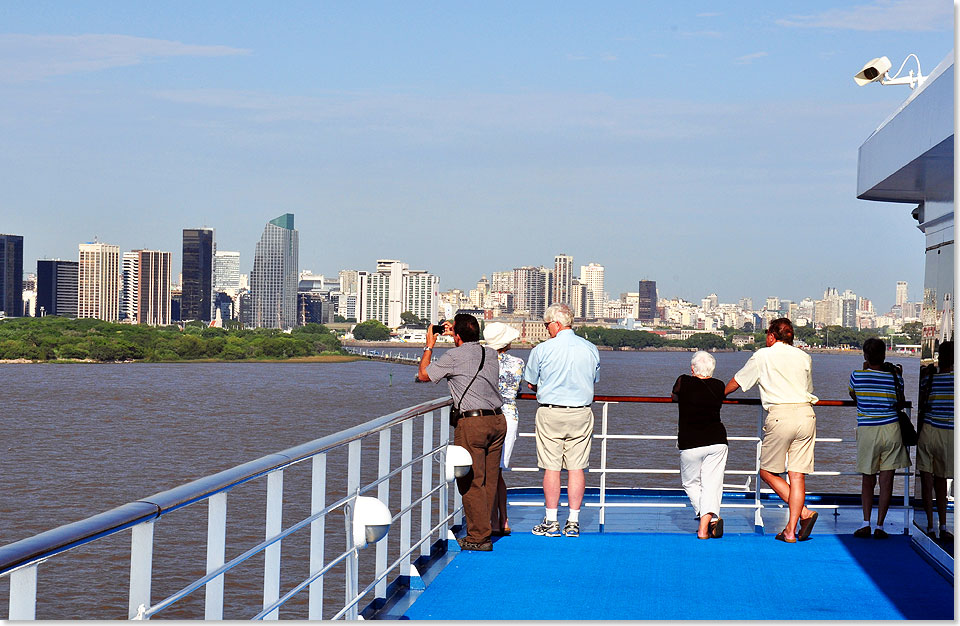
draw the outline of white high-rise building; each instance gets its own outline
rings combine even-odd
[[[587,294],[587,300],[585,308],[585,318],[597,318],[603,315],[606,299],[606,295],[604,291],[604,266],[594,263],[580,267],[580,282],[586,286]]]
[[[903,305],[907,302],[908,298],[908,283],[905,281],[898,281],[896,284],[896,288],[895,305],[903,307]]]
[[[410,271],[408,264],[395,260],[378,260],[376,272],[358,271],[358,283],[359,291],[357,299],[359,309],[358,322],[374,319],[391,328],[397,328],[402,324],[401,313],[408,311],[421,318],[428,319],[432,323],[437,323],[439,307],[438,277],[425,271],[417,270]]]
[[[250,278],[250,289],[252,314],[251,323],[256,327],[291,329],[297,324],[297,304],[299,233],[294,228],[294,214],[287,213],[268,222],[256,247],[252,272]]]
[[[119,321],[119,296],[120,254],[118,246],[100,243],[85,243],[79,245],[78,286],[78,318],[94,318],[112,322]]]
[[[137,323],[138,288],[139,284],[139,251],[129,251],[122,254],[121,277],[121,287],[119,319]]]
[[[542,317],[546,307],[545,271],[540,271],[544,268],[526,266],[513,269],[514,301],[514,311],[525,311],[532,319],[538,319]]]
[[[240,280],[240,253],[236,251],[221,251],[217,250],[214,256],[214,275],[213,279],[214,283],[214,292],[224,292],[235,296],[239,291],[241,287]]]
[[[510,270],[511,271],[493,272],[491,276],[491,292],[514,292],[514,271]]]
[[[551,304],[558,303],[571,304],[571,292],[573,276],[573,257],[568,255],[561,254],[556,256],[554,260],[553,281]]]
[[[438,289],[439,281],[438,277],[422,270],[413,270],[404,274],[404,310],[412,313],[422,319],[429,320],[429,324],[435,324],[439,321],[438,317],[439,305],[439,296]]]

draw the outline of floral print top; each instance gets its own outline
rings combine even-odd
[[[504,402],[502,409],[505,417],[514,420],[518,420],[518,412],[516,404],[516,399],[522,379],[524,366],[524,362],[521,358],[504,353],[498,353],[499,371],[499,390]]]

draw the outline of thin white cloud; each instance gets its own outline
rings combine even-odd
[[[716,39],[721,38],[725,35],[720,31],[708,30],[702,30],[700,31],[685,31],[678,34],[682,37],[689,38],[701,38]]]
[[[31,81],[54,76],[98,71],[111,68],[137,65],[151,59],[171,57],[217,57],[247,54],[248,50],[225,46],[186,44],[181,42],[112,34],[54,35],[0,34],[0,81],[9,82]]]
[[[953,3],[942,0],[876,0],[875,2],[842,9],[831,9],[815,15],[798,15],[777,21],[781,26],[811,28],[823,28],[868,31],[885,31],[916,32],[946,30],[953,26]]]
[[[769,56],[769,52],[761,51],[759,52],[753,53],[741,56],[736,58],[736,62],[739,64],[749,64],[758,59],[763,58]]]
[[[648,99],[620,99],[598,94],[575,97],[548,93],[519,95],[472,94],[467,97],[430,98],[410,94],[334,93],[309,97],[293,97],[257,92],[201,89],[197,90],[172,90],[153,92],[154,97],[175,104],[200,107],[195,111],[178,113],[179,121],[193,120],[197,128],[206,127],[213,133],[235,134],[239,128],[250,136],[290,132],[288,123],[297,122],[298,133],[314,124],[326,133],[336,131],[349,134],[386,133],[428,143],[447,140],[451,137],[481,137],[507,130],[512,134],[599,136],[615,137],[618,141],[635,139],[671,141],[704,137],[722,132],[728,126],[715,124],[718,117],[735,118],[743,109],[720,104]]]

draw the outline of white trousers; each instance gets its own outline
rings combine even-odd
[[[725,443],[682,450],[680,456],[680,470],[682,485],[692,504],[698,516],[711,513],[719,515],[722,492],[724,472],[728,453],[728,447]]]

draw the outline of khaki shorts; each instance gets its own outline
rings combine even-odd
[[[540,406],[537,411],[535,419],[538,466],[543,469],[558,471],[562,469],[573,470],[588,468],[594,422],[594,417],[590,407],[574,408],[557,408]]]
[[[760,468],[778,474],[787,471],[809,474],[814,471],[814,441],[816,434],[816,418],[811,405],[805,404],[772,405],[764,422],[761,450]]]
[[[903,445],[899,423],[898,422],[872,426],[858,426],[856,430],[857,450],[857,459],[856,472],[867,475],[874,475],[880,471],[893,470],[910,467],[910,459],[908,449]]]
[[[917,469],[922,472],[928,472],[937,477],[946,478],[953,478],[953,471],[954,457],[953,453],[954,443],[954,431],[950,429],[943,429],[934,427],[929,424],[924,424],[920,431],[917,447]]]

